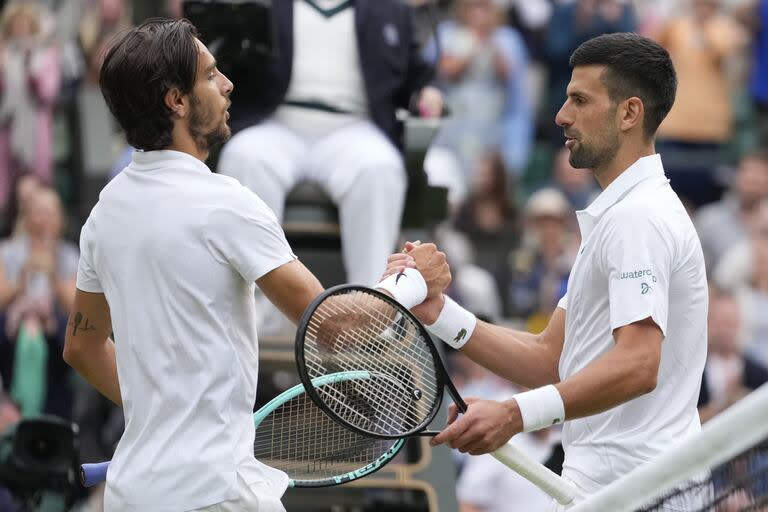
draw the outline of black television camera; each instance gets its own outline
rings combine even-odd
[[[0,439],[0,486],[5,487],[18,502],[22,511],[34,510],[43,499],[60,503],[64,511],[71,506],[78,488],[77,472],[79,463],[78,454],[78,429],[76,425],[59,418],[50,416],[23,420],[3,433]]]

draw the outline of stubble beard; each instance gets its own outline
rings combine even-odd
[[[193,96],[191,103],[191,108],[189,124],[189,131],[199,150],[209,151],[213,148],[223,144],[231,137],[231,130],[222,114],[222,120],[214,129],[206,131],[206,127],[209,126],[213,115],[209,113],[204,113],[200,100]]]
[[[600,169],[613,160],[618,152],[619,146],[618,134],[615,131],[602,134],[597,138],[594,144],[588,145],[581,140],[579,140],[575,148],[570,151],[569,160],[570,165],[577,169],[590,169],[594,171]]]

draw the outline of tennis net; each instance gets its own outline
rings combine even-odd
[[[684,441],[666,453],[631,472],[569,510],[569,512],[645,512],[670,511],[701,512],[705,511],[728,512],[768,512],[768,384],[761,387],[706,424],[700,433]]]

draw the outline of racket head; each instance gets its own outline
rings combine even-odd
[[[254,443],[254,454],[257,460],[283,471],[289,476],[291,487],[324,487],[338,485],[358,479],[376,472],[392,460],[404,446],[405,440],[382,439],[361,435],[330,419],[307,395],[303,385],[299,384],[282,393],[258,410],[254,415],[255,434]],[[369,377],[363,372],[351,372],[340,375],[330,375],[315,381],[314,386],[321,388],[326,385]]]
[[[437,349],[423,325],[404,307],[387,295],[364,286],[340,285],[324,291],[305,310],[296,333],[296,357],[299,375],[308,395],[328,416],[350,429],[365,435],[388,439],[395,439],[415,435],[427,428],[439,410],[446,382],[444,368]],[[366,372],[370,378],[338,382],[318,388],[312,382],[331,374]]]

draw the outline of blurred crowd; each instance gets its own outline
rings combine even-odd
[[[768,0],[411,0],[422,57],[436,68],[432,84],[440,90],[451,115],[444,119],[424,163],[430,185],[448,188],[449,217],[434,230],[433,237],[447,254],[455,277],[449,294],[483,319],[541,331],[564,291],[580,240],[574,211],[585,208],[600,192],[589,171],[571,168],[554,116],[563,101],[570,76],[568,57],[584,41],[605,32],[636,31],[653,38],[669,49],[677,70],[679,85],[676,103],[660,129],[657,146],[672,186],[683,199],[700,234],[710,280],[709,352],[699,410],[704,422],[768,380],[768,171]],[[154,4],[155,14],[181,16],[183,4],[112,0],[5,1],[0,20],[0,313],[0,430],[21,417],[51,414],[79,422],[84,460],[108,459],[121,431],[122,415],[74,376],[61,357],[78,260],[77,232],[92,204],[81,205],[82,169],[77,128],[71,121],[80,91],[97,83],[101,50],[114,33],[141,20],[142,4]],[[520,510],[537,510],[542,496],[488,457],[456,460],[462,468],[458,489],[463,512],[509,510],[510,502],[520,503]],[[519,391],[454,354],[448,355],[463,395],[501,398]],[[520,446],[557,468],[557,431],[518,435]],[[118,143],[110,154],[119,173],[131,151]],[[371,66],[393,66],[391,62],[373,62]]]

